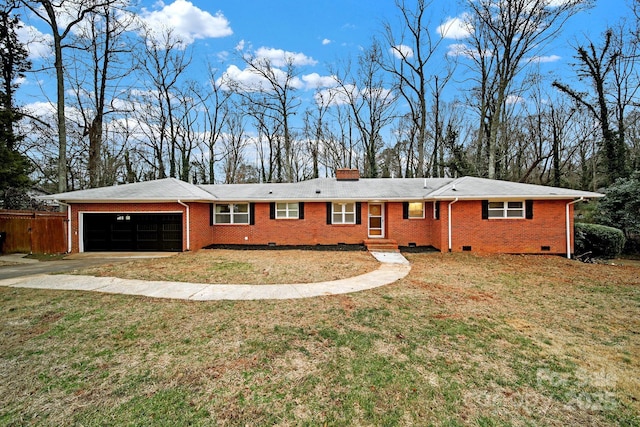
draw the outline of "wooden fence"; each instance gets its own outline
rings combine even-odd
[[[65,253],[67,249],[67,213],[53,212],[17,211],[0,210],[0,232],[6,232],[6,239],[1,247],[2,253],[35,253],[46,254]]]

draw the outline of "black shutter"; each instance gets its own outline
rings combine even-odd
[[[327,225],[331,225],[332,223],[332,203],[330,202],[326,202],[326,221]]]
[[[299,202],[299,219],[304,219],[304,202]]]
[[[250,225],[255,225],[255,205],[254,203],[250,203],[249,206],[249,215]]]
[[[403,219],[408,219],[409,217],[409,202],[403,202]]]
[[[210,226],[213,226],[214,224],[214,216],[215,206],[212,202],[210,205]]]
[[[525,216],[527,220],[533,219],[533,200],[526,200],[525,203]]]
[[[435,204],[434,213],[435,219],[438,220],[440,219],[440,201],[437,201],[433,203]]]
[[[276,219],[276,204],[275,202],[271,202],[270,205],[270,218],[271,220]]]
[[[355,211],[356,219],[356,224],[361,224],[362,220],[361,219],[361,202],[357,202],[355,203],[355,207],[356,213]]]
[[[489,218],[489,201],[487,200],[482,200],[482,219],[484,220]]]

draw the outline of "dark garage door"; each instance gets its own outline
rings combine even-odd
[[[182,251],[182,214],[158,214],[96,213],[96,214],[83,214],[83,234],[85,251]]]

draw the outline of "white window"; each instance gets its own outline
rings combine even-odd
[[[249,224],[249,203],[238,203],[236,204],[215,204],[215,224]]]
[[[424,218],[424,203],[422,202],[409,202],[408,207],[408,217],[411,218],[417,218],[421,219]]]
[[[299,203],[282,203],[278,202],[276,205],[276,219],[299,219]]]
[[[355,207],[355,202],[351,202],[347,203],[332,203],[332,224],[355,224],[356,220]]]
[[[488,208],[488,214],[489,218],[525,218],[525,205],[523,201],[512,201],[496,202],[490,201]]]

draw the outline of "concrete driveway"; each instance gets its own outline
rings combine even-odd
[[[165,252],[141,253],[124,252],[122,253],[108,253],[96,252],[92,253],[73,254],[61,260],[53,261],[40,261],[33,259],[25,258],[26,254],[10,254],[0,256],[0,280],[33,275],[59,273],[65,272],[81,268],[90,267],[107,263],[122,262],[137,258],[163,257],[172,255],[175,253]],[[9,265],[1,265],[5,263]]]
[[[0,286],[62,290],[75,290],[146,296],[158,298],[180,299],[204,301],[221,300],[294,299],[348,293],[371,289],[392,283],[406,276],[411,268],[410,264],[400,253],[371,253],[380,263],[379,269],[358,276],[333,281],[299,284],[261,285],[247,285],[241,284],[219,285],[163,281],[148,281],[101,277],[66,275],[50,275],[45,273],[65,270],[50,270],[54,268],[63,268],[72,269],[74,265],[87,266],[89,262],[104,263],[114,259],[86,256],[69,260],[45,262],[39,264],[56,263],[60,266],[48,266],[49,270],[43,274],[28,275],[22,270],[23,274],[5,278],[0,274]],[[124,261],[131,258],[116,258]],[[1,271],[11,267],[0,267]]]

